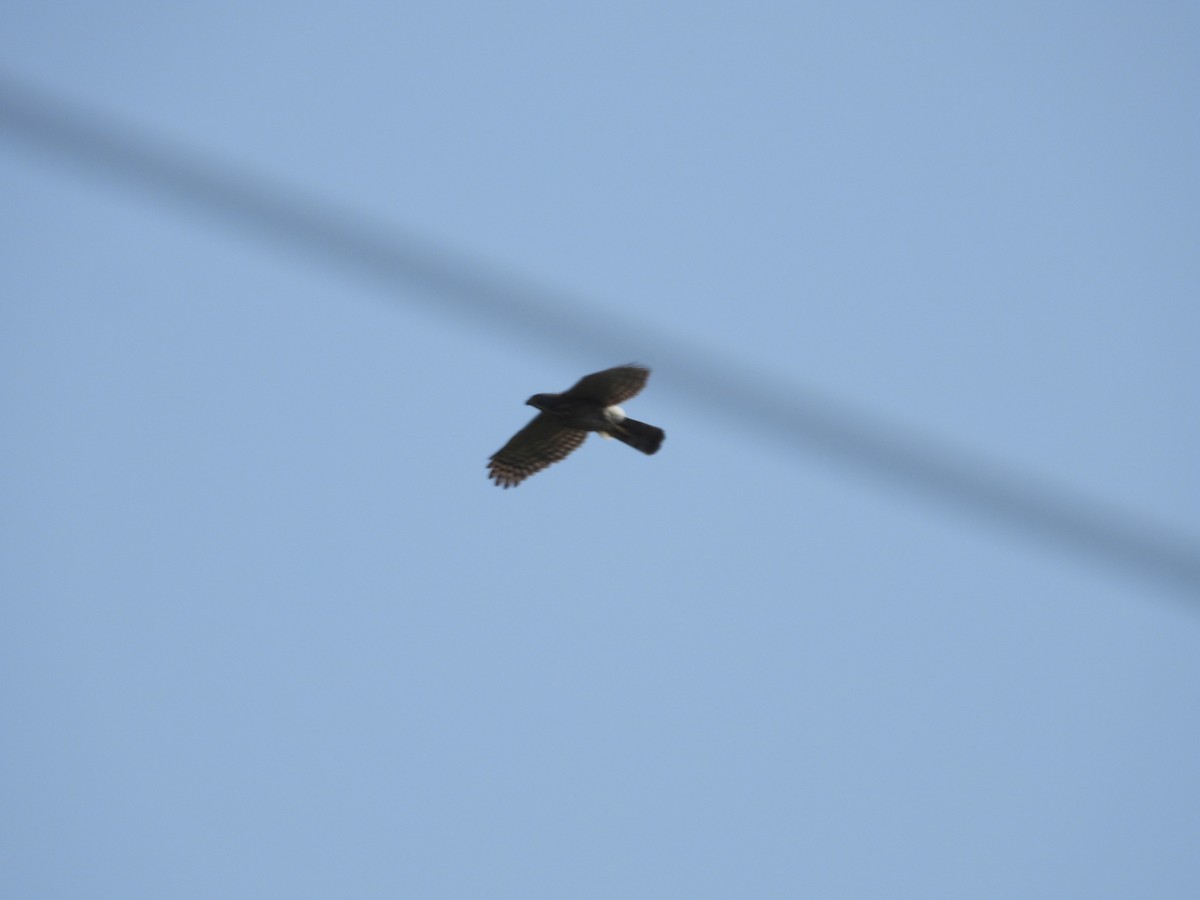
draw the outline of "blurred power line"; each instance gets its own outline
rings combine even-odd
[[[1014,526],[1043,540],[1195,596],[1200,596],[1200,545],[1092,499],[971,456],[931,439],[864,415],[794,385],[786,385],[664,333],[609,315],[575,298],[541,287],[362,217],[137,132],[107,118],[0,76],[0,133],[76,165],[99,172],[130,187],[175,201],[188,210],[206,212],[375,280],[409,300],[419,298],[457,316],[479,322],[541,346],[595,354],[618,363],[633,349],[658,368],[660,381],[746,429],[777,440],[793,450],[819,450],[831,458],[994,522]]]

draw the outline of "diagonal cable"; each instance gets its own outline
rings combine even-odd
[[[931,438],[863,414],[796,386],[782,386],[745,366],[671,336],[603,312],[575,298],[526,281],[397,230],[378,226],[356,215],[133,130],[112,120],[0,75],[0,133],[78,167],[96,171],[127,186],[236,223],[252,232],[371,278],[408,301],[423,300],[448,313],[485,323],[538,346],[622,359],[631,347],[652,348],[661,381],[712,411],[794,451],[818,451],[832,459],[988,521],[1018,529],[1064,550],[1200,598],[1200,546],[1192,540],[1092,498],[963,452]]]

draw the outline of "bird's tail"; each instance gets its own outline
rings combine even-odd
[[[628,418],[624,418],[619,423],[615,423],[611,431],[612,436],[642,452],[649,455],[657,452],[665,436],[665,432],[661,428]]]

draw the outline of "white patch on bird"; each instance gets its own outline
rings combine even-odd
[[[606,417],[610,422],[617,423],[621,422],[626,416],[624,412],[619,406],[615,405],[605,408],[604,413]],[[602,431],[598,433],[604,439],[613,439],[612,435]]]

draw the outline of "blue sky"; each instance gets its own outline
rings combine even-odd
[[[1200,18],[1191,4],[313,4],[114,4],[9,5],[0,35],[4,77],[116,121],[113,133],[240,177],[274,196],[310,198],[402,245],[436,248],[590,328],[557,332],[495,307],[375,276],[232,215],[64,160],[0,124],[3,456],[0,892],[13,897],[1191,897],[1200,874],[1200,605],[1145,571],[936,498],[924,486],[824,451],[735,407],[755,385],[784,413],[795,397],[894,429],[976,472],[1006,471],[1114,511],[1123,523],[1199,546]],[[628,411],[668,432],[654,458],[594,438],[567,461],[506,492],[485,481],[486,458],[529,418],[524,398],[631,359],[656,370]]]

